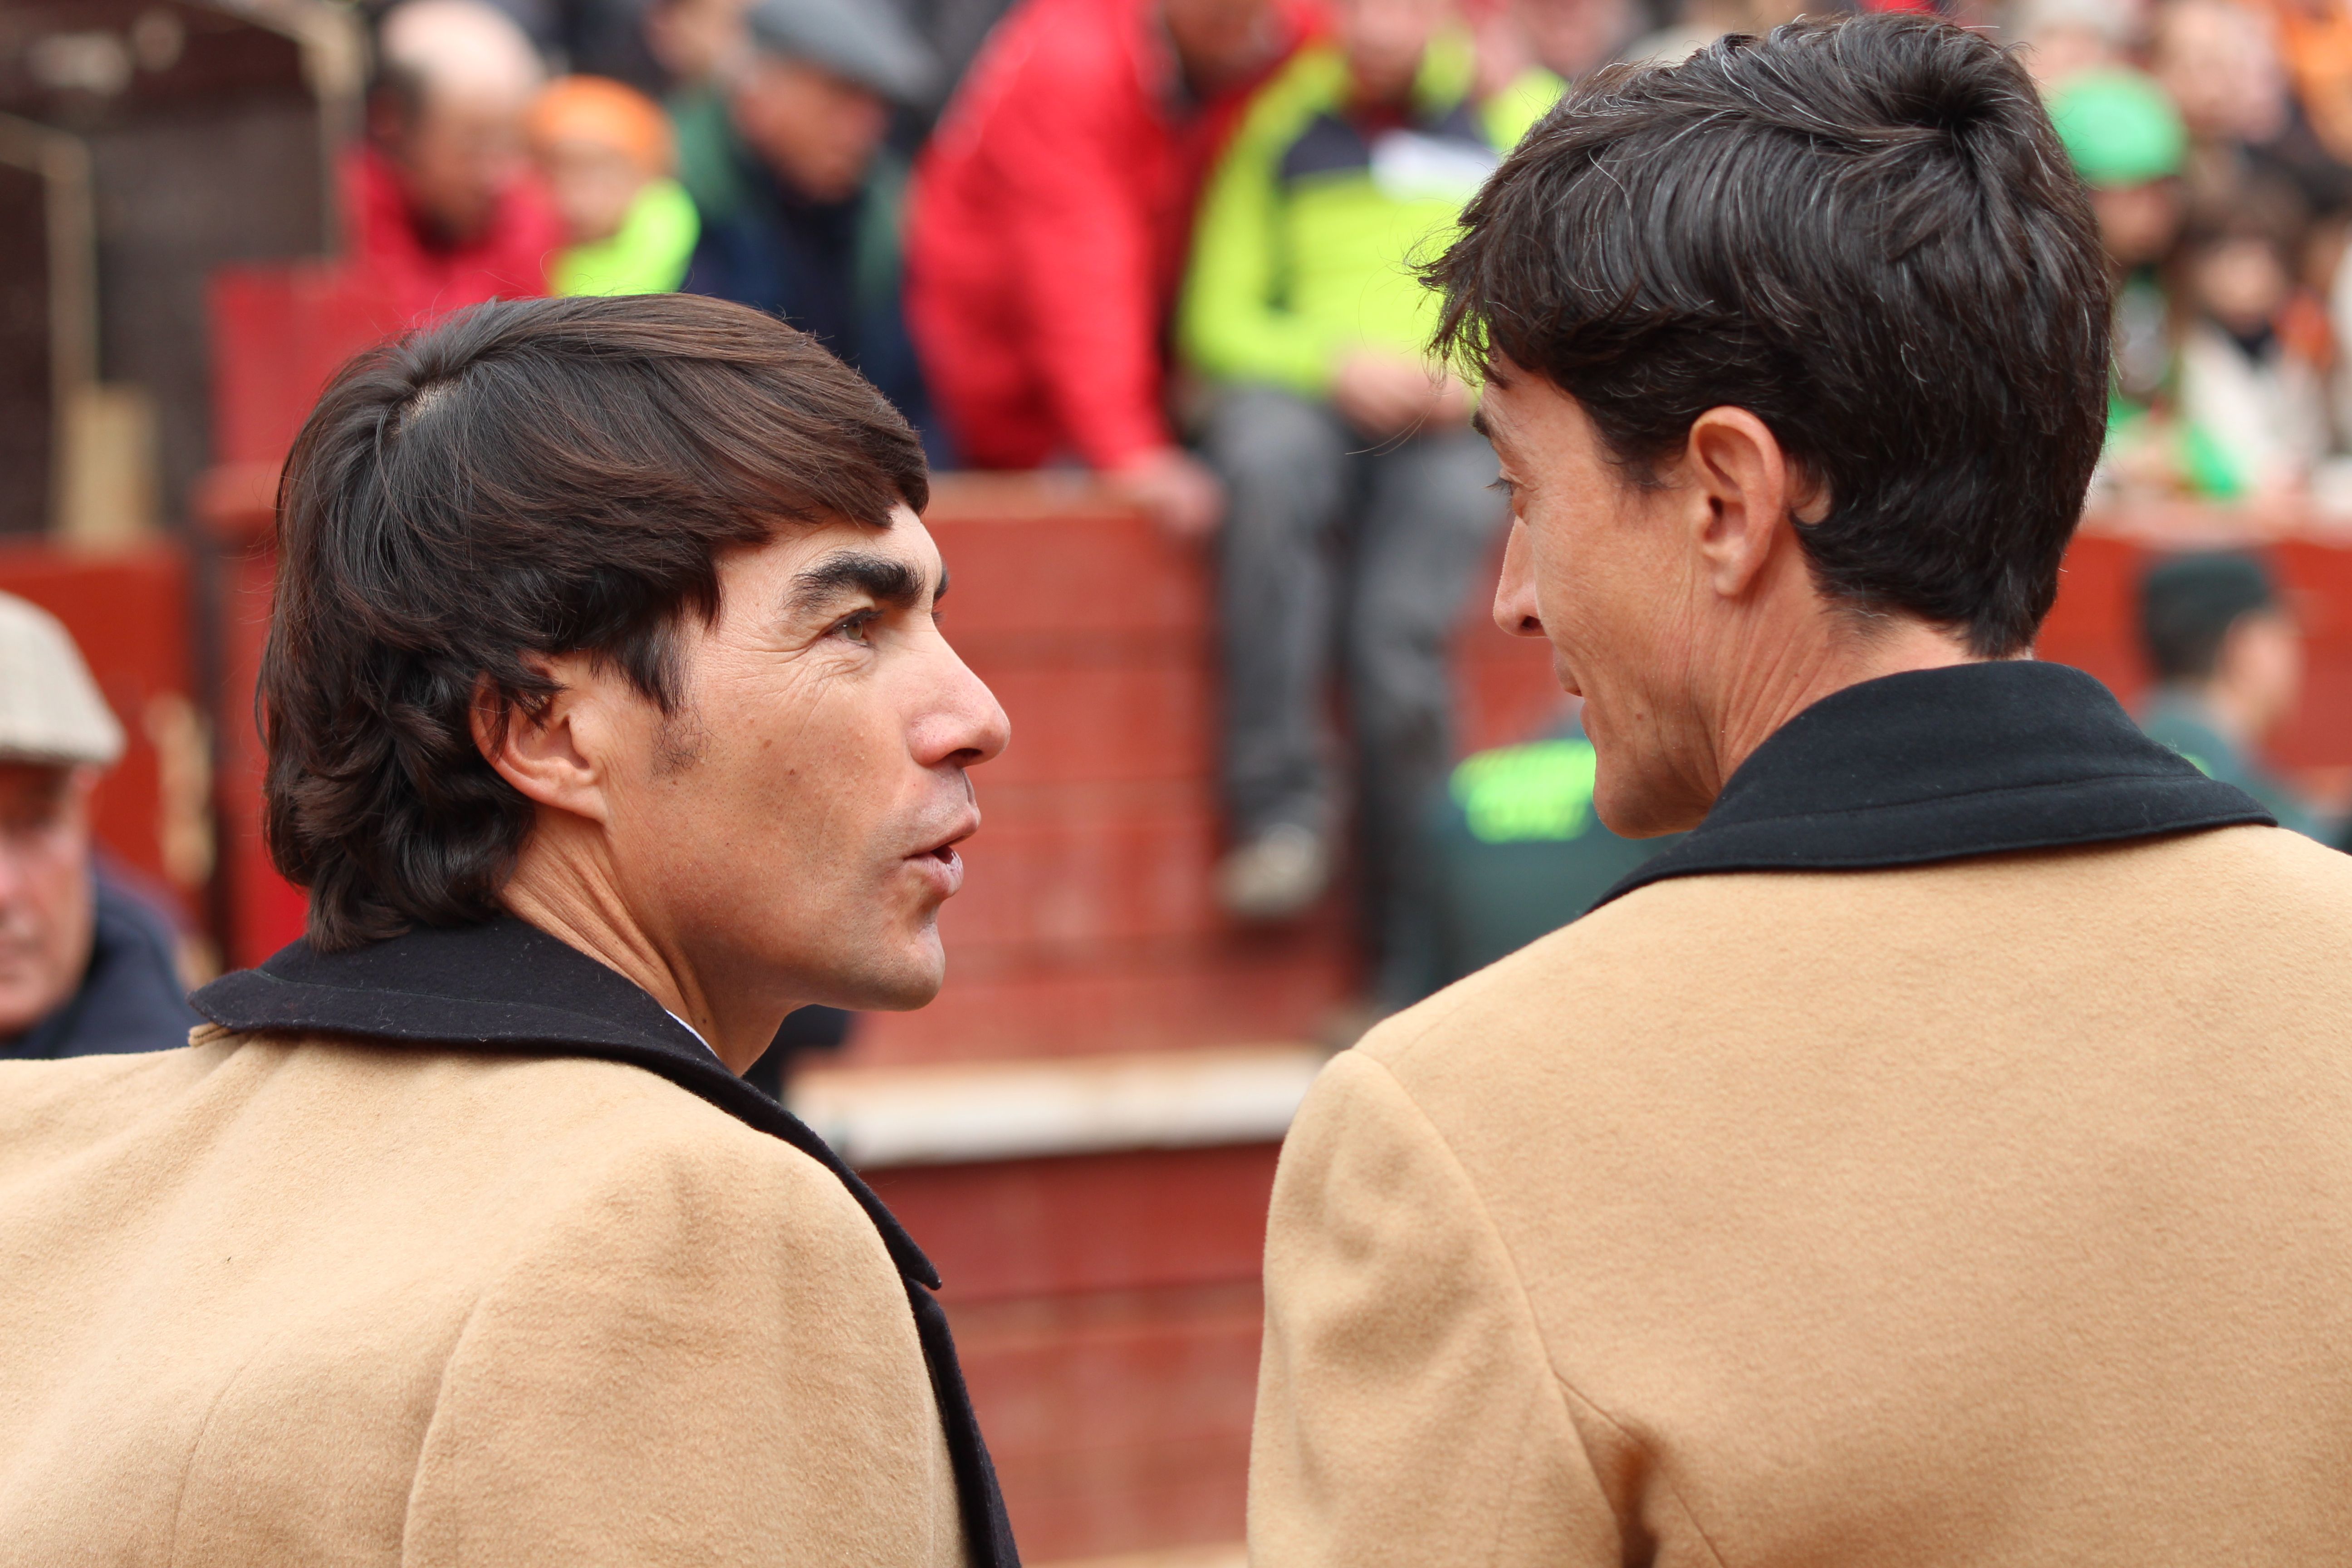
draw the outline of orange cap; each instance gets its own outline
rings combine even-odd
[[[615,79],[575,74],[554,80],[538,94],[529,111],[525,127],[532,146],[541,151],[558,141],[586,140],[619,150],[652,174],[668,174],[674,163],[674,142],[669,121],[658,105],[643,93]]]

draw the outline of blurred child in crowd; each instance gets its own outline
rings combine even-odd
[[[2313,342],[2307,312],[2295,311],[2302,213],[2291,190],[2274,185],[2251,194],[2194,226],[2184,244],[2180,269],[2185,320],[2180,340],[2179,408],[2193,489],[2215,499],[2288,497],[2302,492],[2330,444],[2321,357],[2326,344]]]
[[[531,107],[527,126],[530,147],[564,224],[568,242],[548,268],[551,290],[558,294],[599,295],[668,292],[679,287],[698,237],[698,219],[690,198],[671,174],[676,159],[669,122],[657,105],[633,88],[608,79],[572,75],[547,87]]]
[[[1072,458],[1095,470],[1174,535],[1200,536],[1215,528],[1225,504],[1214,477],[1180,445],[1168,405],[1163,337],[1186,259],[1199,182],[1251,89],[1294,49],[1308,27],[1305,8],[1285,0],[1024,0],[996,26],[919,161],[909,219],[908,314],[940,409],[964,461],[979,468],[1024,468]]]
[[[522,120],[541,84],[541,66],[528,39],[502,13],[472,0],[407,0],[383,16],[378,34],[378,74],[368,99],[367,142],[346,170],[353,261],[400,324],[416,323],[494,297],[529,297],[545,293],[547,258],[564,243],[562,226],[526,155]]]
[[[2316,836],[2322,827],[2309,801],[2263,766],[2257,752],[2261,741],[2295,708],[2300,694],[2304,660],[2300,629],[2281,601],[2265,564],[2255,557],[2232,551],[2179,555],[2154,563],[2142,578],[2139,599],[2142,642],[2158,682],[2141,704],[2140,722],[2149,736],[2173,748],[2212,778],[2243,788],[2289,829]]]
[[[1357,760],[1353,778],[1367,926],[1379,963],[1375,1005],[1412,1000],[1425,988],[1427,900],[1412,880],[1421,813],[1450,759],[1444,644],[1504,518],[1492,450],[1467,426],[1472,392],[1424,355],[1436,304],[1407,266],[1416,245],[1448,227],[1499,156],[1474,100],[1473,53],[1444,0],[1341,0],[1331,7],[1336,38],[1304,49],[1255,98],[1206,190],[1178,325],[1188,362],[1216,387],[1202,447],[1231,496],[1220,563],[1225,704],[1224,788],[1234,847],[1218,871],[1219,897],[1237,919],[1286,920],[1315,903],[1330,879],[1342,800],[1327,760],[1324,680],[1329,649],[1339,645]]]

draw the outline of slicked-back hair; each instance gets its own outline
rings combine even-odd
[[[1580,403],[1615,460],[1643,483],[1685,446],[1695,417],[1719,405],[1751,410],[1828,495],[1827,515],[1799,530],[1816,582],[1832,599],[1864,612],[1905,612],[1960,632],[1979,657],[2026,648],[2054,598],[2059,567],[2103,441],[2109,384],[2110,296],[2093,214],[2032,81],[2012,55],[1962,27],[1913,14],[1784,25],[1766,37],[1729,37],[1674,68],[1612,67],[1581,84],[1512,152],[1467,210],[1462,236],[1423,274],[1446,297],[1437,347],[1474,370],[1504,361],[1548,379]]]
[[[619,671],[667,715],[679,705],[675,636],[683,616],[717,617],[720,553],[837,518],[884,529],[897,505],[926,506],[928,478],[918,437],[881,395],[804,334],[752,310],[704,298],[682,296],[493,302],[360,357],[330,385],[296,440],[278,493],[279,575],[257,697],[267,752],[266,833],[274,864],[311,895],[309,936],[331,952],[425,926],[488,920],[532,823],[532,807],[478,751],[470,719],[479,688],[502,726],[516,711],[539,712],[556,689],[532,658],[585,652]]]

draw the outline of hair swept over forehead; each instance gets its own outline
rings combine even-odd
[[[2104,438],[2108,379],[2109,284],[2087,200],[2030,79],[2013,56],[1973,32],[1927,16],[1896,14],[1788,24],[1767,37],[1730,37],[1675,67],[1612,66],[1578,87],[1513,151],[1467,209],[1460,237],[1422,273],[1445,297],[1435,346],[1473,372],[1504,360],[1548,378],[1579,401],[1615,455],[1637,473],[1680,449],[1693,419],[1712,405],[1748,407],[1830,490],[1832,513],[1801,533],[1823,591],[1854,605],[1906,611],[1961,630],[1979,654],[2007,654],[2027,645],[2055,595],[2056,571]]]
[[[311,891],[311,939],[331,951],[405,930],[487,919],[533,817],[529,804],[489,767],[473,739],[476,709],[531,711],[553,691],[542,657],[583,651],[615,668],[666,712],[679,700],[677,632],[682,617],[717,616],[719,556],[792,529],[843,521],[883,530],[901,505],[919,512],[929,499],[919,438],[882,395],[804,333],[751,309],[694,295],[493,302],[362,355],[336,377],[299,436],[280,488],[278,585],[261,674],[268,838],[279,871]]]

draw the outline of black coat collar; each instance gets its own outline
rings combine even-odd
[[[2231,825],[2276,823],[2249,795],[2208,778],[2173,751],[2145,737],[2105,688],[2087,673],[2064,666],[2014,659],[1886,676],[1838,691],[1808,708],[1767,739],[1734,773],[1706,817],[1687,837],[1620,881],[1599,903],[1669,878],[1756,870],[1861,870],[2137,838]]]
[[[602,963],[519,919],[509,917],[469,928],[425,929],[341,953],[320,953],[305,940],[290,944],[257,968],[227,974],[194,994],[192,1003],[205,1018],[236,1033],[330,1034],[384,1043],[586,1057],[627,1063],[654,1072],[759,1130],[789,1143],[832,1170],[871,1218],[907,1284],[956,1470],[963,1517],[974,1568],[1017,1568],[1017,1558],[993,1471],[960,1370],[944,1313],[932,1294],[940,1284],[934,1268],[880,1200],[815,1133],[777,1102],[729,1070],[698,1038],[641,988]]]

